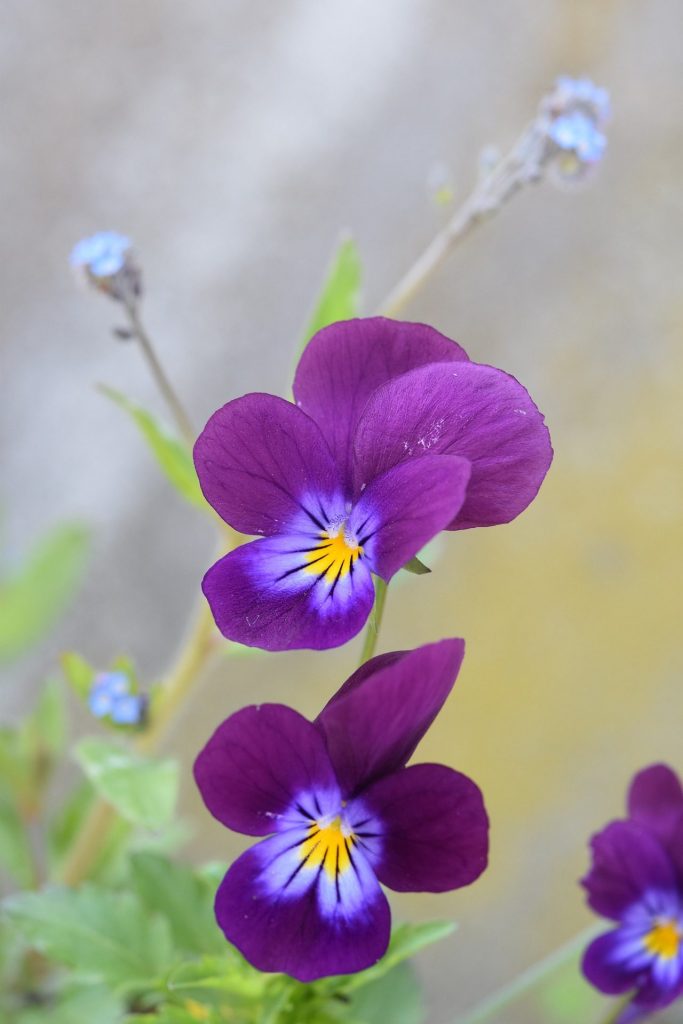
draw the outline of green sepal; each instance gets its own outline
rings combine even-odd
[[[392,969],[413,956],[426,947],[444,939],[453,933],[458,925],[452,922],[431,922],[422,924],[403,923],[394,929],[387,952],[379,962],[365,971],[352,976],[346,987],[347,991],[354,991],[385,975]]]
[[[194,467],[191,453],[185,444],[176,437],[149,412],[119,392],[107,386],[101,385],[99,390],[130,415],[147,443],[159,466],[168,480],[183,498],[194,506],[208,511],[208,506],[202,494]]]
[[[421,575],[430,574],[432,570],[426,565],[416,556],[415,556],[402,567],[404,571],[417,575]]]

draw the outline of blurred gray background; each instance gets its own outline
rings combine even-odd
[[[131,654],[147,682],[161,677],[182,637],[214,544],[211,526],[170,492],[128,420],[93,387],[103,381],[164,416],[165,411],[136,347],[109,336],[119,319],[114,304],[74,287],[67,254],[79,237],[107,227],[132,236],[145,271],[147,327],[198,428],[218,405],[250,389],[287,394],[297,345],[341,229],[354,232],[365,264],[364,307],[370,313],[445,219],[429,197],[427,180],[436,160],[451,165],[457,202],[471,188],[481,147],[511,144],[558,73],[587,74],[612,92],[615,113],[607,158],[591,187],[569,195],[547,183],[527,191],[463,245],[405,313],[458,339],[475,359],[500,365],[522,378],[549,419],[558,456],[540,500],[514,527],[449,536],[437,573],[395,588],[382,649],[465,634],[470,652],[459,690],[423,752],[471,773],[485,789],[494,826],[491,870],[475,888],[444,898],[403,897],[394,902],[400,916],[459,918],[460,933],[424,960],[434,1024],[439,1024],[590,922],[574,880],[585,868],[587,834],[618,813],[629,775],[646,760],[680,758],[681,428],[681,28],[681,0],[502,0],[497,5],[451,0],[286,0],[282,2],[7,0],[2,4],[0,169],[4,254],[0,301],[3,550],[11,562],[58,520],[82,520],[94,528],[94,549],[85,585],[68,615],[34,655],[15,666],[1,696],[6,716],[16,715],[64,648],[77,648],[98,665],[120,652]],[[187,766],[217,721],[249,699],[283,699],[311,715],[353,668],[357,645],[342,651],[219,662],[170,745]],[[187,777],[183,807],[197,828],[192,857],[231,856],[240,843],[209,821]]]

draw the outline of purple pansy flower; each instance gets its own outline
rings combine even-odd
[[[386,654],[368,661],[347,680],[313,723],[287,706],[271,704],[243,708],[221,724],[196,760],[194,776],[207,807],[220,822],[239,833],[267,837],[246,851],[229,869],[218,890],[215,905],[217,921],[228,938],[257,969],[288,973],[301,981],[364,970],[385,953],[390,935],[390,909],[380,883],[395,890],[441,892],[469,884],[481,874],[487,863],[488,824],[481,793],[470,779],[447,767],[428,763],[404,767],[442,706],[454,684],[464,653],[464,642],[453,638],[412,651]]]
[[[628,820],[614,821],[592,839],[593,865],[582,882],[588,893],[588,902],[596,912],[617,922],[617,927],[593,941],[584,955],[583,969],[588,980],[604,993],[616,995],[634,991],[633,998],[620,1017],[620,1024],[636,1021],[668,1005],[683,994],[683,790],[676,774],[665,765],[654,765],[638,773],[631,784],[628,799]]]
[[[226,404],[212,416],[195,445],[195,464],[205,498],[235,530],[262,537],[226,555],[207,572],[202,585],[220,630],[231,640],[271,650],[336,647],[360,631],[373,605],[372,572],[387,581],[438,532],[509,522],[535,497],[553,456],[542,416],[523,387],[504,371],[471,362],[462,348],[428,326],[373,318],[336,323],[315,334],[300,359],[294,382],[295,405],[269,394],[250,394]]]

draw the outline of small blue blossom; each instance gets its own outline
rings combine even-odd
[[[143,696],[136,694],[131,694],[126,696],[121,697],[114,701],[111,713],[111,718],[114,723],[118,725],[140,725],[144,718],[146,710],[146,700]]]
[[[605,152],[607,141],[605,137],[598,129],[594,121],[586,114],[579,110],[575,110],[571,113],[557,117],[550,126],[548,132],[549,136],[560,149],[574,153],[582,163],[591,164],[599,162]]]
[[[129,238],[112,231],[103,231],[83,239],[73,248],[70,257],[71,264],[75,267],[84,268],[97,278],[110,277],[122,270],[125,264],[127,255],[132,247]]]
[[[611,105],[608,91],[604,88],[596,86],[590,79],[584,77],[576,79],[566,75],[556,78],[556,101],[566,110],[578,107],[586,108],[592,116],[593,120],[602,125],[610,119],[611,113]]]
[[[96,718],[108,718],[114,723],[120,725],[138,725],[142,723],[146,710],[146,700],[143,696],[132,693],[130,679],[121,671],[112,671],[99,674],[93,682],[88,698],[88,705],[91,712]]]

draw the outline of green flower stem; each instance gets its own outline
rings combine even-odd
[[[465,239],[476,226],[496,213],[506,201],[526,184],[529,179],[526,170],[530,152],[533,148],[536,137],[535,123],[526,129],[510,152],[489,171],[481,176],[473,190],[446,225],[435,237],[380,305],[379,314],[394,318],[414,297],[460,242]]]
[[[361,665],[373,657],[375,652],[384,611],[388,586],[386,582],[379,577],[374,576],[375,600],[366,629],[360,663]]]
[[[165,681],[163,695],[158,704],[155,717],[149,730],[137,739],[136,748],[140,753],[150,755],[156,752],[167,733],[177,713],[204,666],[211,649],[214,626],[209,607],[202,597],[200,608],[187,641]],[[106,841],[110,829],[117,819],[116,811],[104,800],[97,799],[86,819],[78,838],[72,847],[62,869],[60,879],[64,884],[72,886],[79,884],[88,874]]]
[[[630,995],[618,1001],[601,1024],[616,1024],[624,1010],[629,1004],[632,998],[632,993]]]
[[[141,321],[138,304],[131,300],[125,304],[131,332],[138,342],[147,361],[156,382],[172,413],[179,431],[184,440],[191,450],[196,439],[196,433],[186,412],[180,400],[158,358],[149,336]]]
[[[510,983],[486,999],[468,1013],[458,1018],[456,1024],[480,1024],[493,1018],[497,1013],[544,981],[556,970],[566,965],[600,930],[593,926],[572,939],[567,943],[519,975]],[[604,1024],[609,1024],[611,1017]]]

